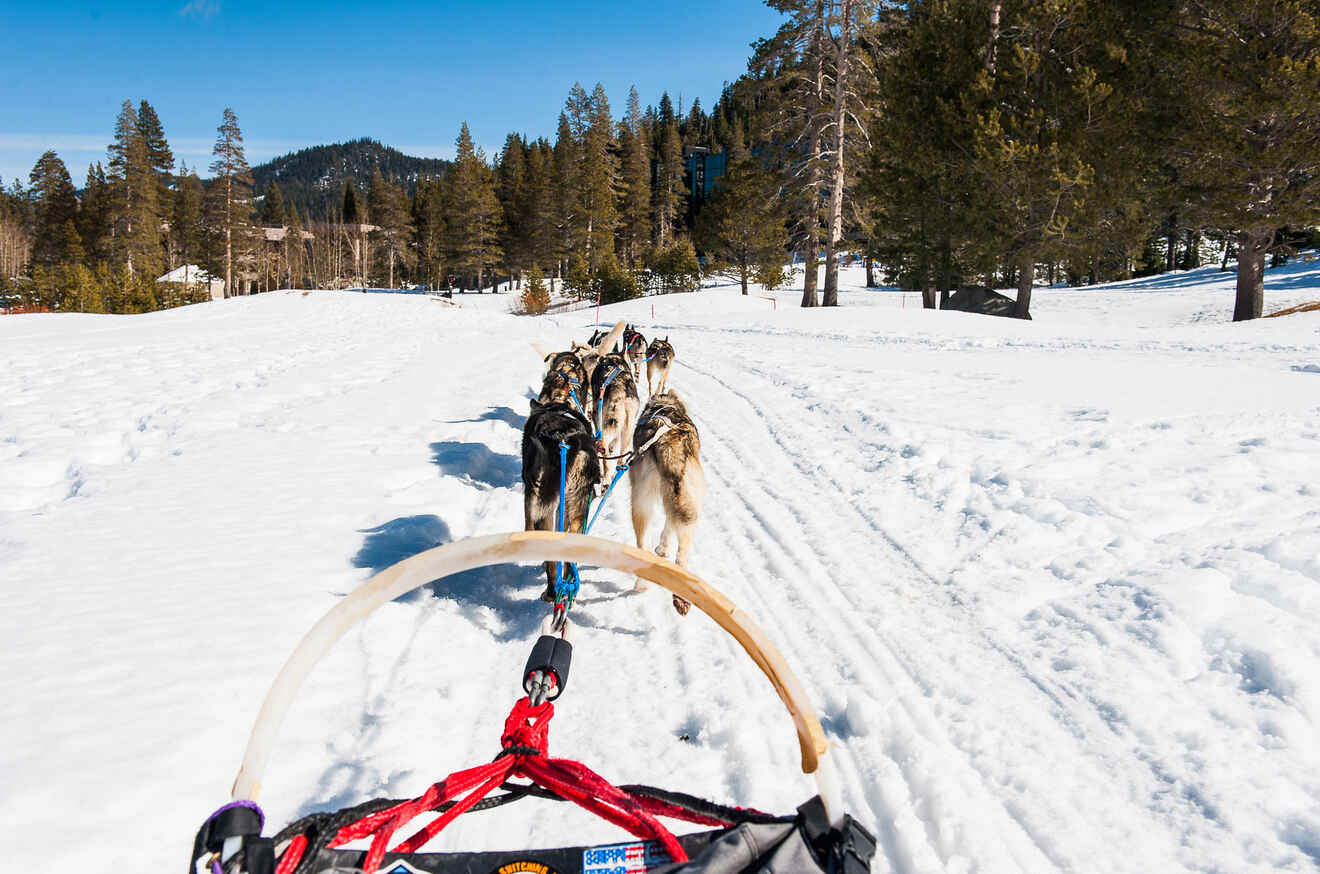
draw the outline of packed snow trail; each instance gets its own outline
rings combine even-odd
[[[680,357],[672,380],[699,426],[710,489],[691,564],[766,628],[815,698],[843,778],[846,805],[882,838],[873,871],[1308,871],[1320,864],[1320,619],[1320,393],[1320,317],[1304,316],[1238,327],[1213,322],[1210,294],[1124,289],[1039,293],[1035,324],[904,310],[897,295],[850,293],[840,311],[803,313],[719,290],[605,308],[675,342]],[[43,863],[146,872],[177,866],[200,819],[225,800],[254,713],[280,665],[310,624],[369,574],[443,541],[522,527],[519,436],[541,370],[528,342],[558,345],[589,334],[588,313],[522,320],[479,309],[508,298],[465,298],[457,311],[418,298],[281,293],[141,317],[22,316],[0,320],[0,577],[4,578],[5,818],[26,840],[12,849],[17,870]],[[271,824],[383,795],[414,795],[451,770],[490,759],[542,615],[540,568],[505,567],[467,573],[385,606],[339,644],[310,678],[283,727],[261,799]],[[573,675],[551,731],[550,752],[579,758],[612,780],[664,785],[734,803],[787,811],[808,796],[791,725],[766,681],[733,642],[697,612],[679,620],[661,590],[634,595],[630,577],[586,568]],[[459,819],[436,844],[466,849],[617,839],[616,830],[570,807],[533,801]],[[627,486],[620,486],[593,533],[632,543]]]

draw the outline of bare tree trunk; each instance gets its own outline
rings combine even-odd
[[[1023,252],[1020,257],[1017,281],[1017,297],[1014,315],[1019,318],[1024,318],[1028,316],[1034,277],[1034,258],[1032,252],[1028,250]]]
[[[834,151],[831,172],[831,188],[824,296],[823,305],[829,307],[838,306],[838,250],[842,241],[842,219],[845,179],[845,114],[851,32],[852,0],[842,0],[840,11],[840,31],[838,42],[834,45],[835,61],[835,89],[833,113],[834,135]]]
[[[807,240],[802,251],[804,262],[804,278],[802,307],[815,307],[819,305],[817,294],[817,274],[818,264],[817,251],[818,243],[816,234],[813,230],[808,233]]]
[[[874,275],[874,261],[869,251],[865,257],[865,266],[866,286],[869,288],[876,287]]]
[[[1263,310],[1263,298],[1264,290],[1263,277],[1266,252],[1272,244],[1274,235],[1272,231],[1261,232],[1241,231],[1238,235],[1238,266],[1233,321],[1242,321],[1261,317]]]
[[[225,222],[226,253],[225,258],[225,283],[224,298],[233,296],[232,287],[232,175],[226,175],[226,190],[225,203],[226,207]]]
[[[992,78],[995,74],[997,63],[997,45],[1000,29],[1000,17],[1002,2],[996,0],[992,3],[990,15],[990,33],[986,56],[986,70]]]
[[[801,307],[814,307],[819,305],[817,294],[817,265],[819,245],[818,215],[819,211],[819,191],[821,179],[819,161],[821,138],[819,115],[824,87],[823,33],[824,29],[824,0],[816,0],[816,20],[811,41],[811,53],[814,65],[813,85],[809,90],[806,104],[809,129],[808,166],[808,188],[806,200],[805,227],[805,257],[804,290]]]
[[[936,309],[936,286],[934,274],[928,271],[925,282],[922,289],[922,305],[924,309]]]

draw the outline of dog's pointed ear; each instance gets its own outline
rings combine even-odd
[[[533,413],[541,409],[544,405],[538,400],[540,399],[533,398],[530,401],[530,408]]]

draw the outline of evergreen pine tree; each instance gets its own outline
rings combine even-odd
[[[427,178],[419,181],[411,208],[413,231],[413,246],[418,260],[417,271],[434,290],[446,285],[447,274],[444,260],[446,239],[444,192],[442,182],[436,178]]]
[[[145,99],[140,102],[137,113],[137,126],[139,135],[143,141],[148,164],[156,185],[156,216],[162,222],[167,221],[172,211],[174,156],[165,137],[162,125],[153,107]]]
[[[628,109],[624,122],[620,126],[619,138],[622,155],[622,194],[620,204],[620,232],[622,247],[628,266],[635,269],[643,253],[650,247],[651,229],[650,215],[651,185],[650,136],[645,127],[645,119],[641,111],[636,87],[632,87],[629,92]]]
[[[251,221],[252,205],[251,174],[244,152],[242,134],[232,108],[225,108],[213,151],[214,159],[210,167],[212,175],[209,192],[206,227],[213,242],[212,250],[215,263],[211,265],[213,275],[223,271],[225,282],[224,294],[226,298],[237,295],[234,283],[235,267],[240,267],[249,258],[253,240]]]
[[[530,256],[531,263],[540,266],[543,272],[550,272],[550,292],[553,292],[553,269],[557,260],[559,201],[553,149],[544,139],[539,139],[529,150],[527,165],[527,188]]]
[[[662,114],[659,151],[653,200],[656,225],[656,244],[662,248],[667,247],[673,240],[684,210],[687,194],[684,184],[684,165],[680,135],[675,120],[664,123]]]
[[[1170,88],[1182,108],[1170,147],[1188,209],[1198,223],[1235,230],[1238,265],[1234,321],[1260,317],[1263,311],[1265,258],[1280,227],[1313,225],[1320,220],[1320,108],[1315,96],[1320,90],[1320,12],[1310,0],[1204,0],[1179,4],[1169,74]]]
[[[112,204],[110,188],[102,165],[99,161],[89,165],[77,220],[77,227],[87,263],[95,263],[109,258],[108,246]]]
[[[777,196],[778,184],[774,177],[749,159],[727,170],[697,218],[696,240],[713,263],[707,270],[739,279],[742,294],[747,295],[749,283],[756,276],[778,275],[786,258],[789,244],[783,203]]]
[[[202,183],[196,173],[184,170],[180,175],[171,220],[171,239],[174,249],[173,255],[178,264],[194,264],[204,260],[203,233],[203,202],[204,196]]]
[[[511,133],[506,139],[495,174],[498,199],[501,205],[503,218],[503,229],[500,240],[505,259],[505,264],[511,276],[519,275],[530,259],[530,224],[528,194],[527,146],[522,137]]]
[[[281,227],[285,225],[286,209],[283,197],[277,184],[272,180],[268,185],[263,197],[259,222],[264,227]]]
[[[112,257],[126,266],[130,273],[139,271],[151,273],[158,267],[161,253],[157,181],[153,173],[146,142],[142,135],[136,111],[130,101],[124,100],[116,122],[114,142],[109,146],[110,170],[108,177],[111,191],[112,213],[111,231],[112,241]]]
[[[579,207],[578,222],[585,245],[583,254],[590,269],[594,270],[607,259],[614,259],[615,229],[618,223],[617,198],[619,171],[613,134],[614,127],[606,94],[602,85],[597,83],[587,103],[587,120],[581,141],[578,197],[575,202]]]
[[[351,225],[360,223],[356,199],[354,183],[350,180],[345,183],[345,187],[342,210],[342,220],[344,224]]]
[[[373,172],[368,191],[368,206],[371,223],[377,228],[371,233],[381,244],[381,257],[386,263],[386,281],[389,288],[395,288],[396,268],[409,254],[407,243],[411,237],[412,231],[406,196],[402,191],[388,182],[377,167]]]
[[[464,121],[456,142],[457,148],[452,170],[447,180],[447,259],[461,275],[475,277],[478,290],[484,287],[487,272],[502,261],[503,254],[499,246],[501,210],[493,188],[492,174],[481,150],[474,145],[468,126]]]
[[[526,314],[543,314],[548,308],[550,301],[550,295],[543,282],[543,275],[539,266],[533,265],[530,270],[520,300],[520,310]]]
[[[30,195],[34,204],[34,221],[31,260],[34,265],[49,266],[59,263],[81,260],[82,246],[74,225],[77,215],[78,203],[74,187],[63,161],[52,151],[45,151],[30,172]]]
[[[574,214],[580,151],[566,114],[562,111],[559,118],[556,140],[553,149],[554,191],[554,222],[553,257],[560,277],[565,278],[569,259],[574,251],[575,235]]]

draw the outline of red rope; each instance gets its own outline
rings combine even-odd
[[[372,843],[361,869],[370,873],[378,870],[393,834],[414,818],[457,798],[457,803],[394,848],[395,853],[416,852],[455,819],[511,777],[523,777],[625,829],[640,839],[658,841],[674,863],[689,861],[677,838],[655,817],[666,816],[711,826],[725,826],[731,823],[655,799],[630,794],[614,786],[586,766],[572,760],[547,757],[549,722],[555,712],[551,701],[534,707],[526,697],[516,702],[505,723],[501,744],[506,753],[492,762],[453,773],[416,798],[376,812],[340,829],[328,846],[332,848],[372,835]],[[276,874],[292,874],[308,844],[305,837],[295,837],[281,859]]]

